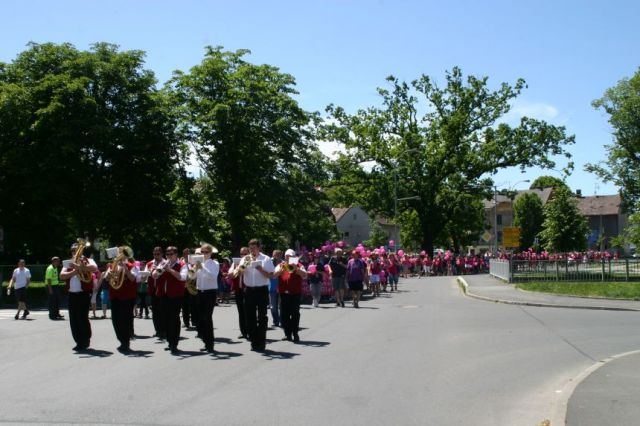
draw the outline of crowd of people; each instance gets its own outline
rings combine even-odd
[[[100,268],[92,257],[85,256],[83,243],[71,246],[69,261],[54,257],[45,274],[45,281],[49,294],[49,319],[54,320],[65,319],[60,313],[61,298],[67,290],[70,331],[76,344],[73,350],[81,352],[89,349],[92,333],[89,318],[98,318],[97,309],[101,304],[102,318],[107,318],[109,310],[120,353],[131,352],[130,342],[135,337],[134,318],[152,318],[155,337],[167,343],[166,350],[177,353],[182,325],[195,330],[204,344],[202,351],[214,353],[213,311],[215,306],[228,302],[230,297],[234,298],[238,313],[239,338],[250,341],[252,350],[260,352],[265,350],[269,310],[273,326],[283,328],[283,340],[300,342],[300,307],[303,297],[309,296],[312,307],[319,307],[323,296],[330,296],[337,308],[345,308],[347,303],[355,309],[359,308],[365,288],[373,298],[387,291],[397,291],[400,276],[410,275],[406,262],[411,266],[413,257],[401,252],[387,252],[383,247],[368,251],[361,245],[348,252],[345,243],[328,243],[316,250],[274,250],[270,257],[262,252],[261,242],[254,239],[241,249],[238,257],[220,258],[218,250],[208,243],[194,249],[183,249],[181,258],[176,247],[155,247],[150,261],[137,261],[132,256],[131,249],[125,246],[110,249],[113,260]],[[26,291],[32,275],[21,259],[11,278],[8,290],[14,289],[18,307],[15,319],[28,317]]]

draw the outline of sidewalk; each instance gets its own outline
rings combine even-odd
[[[514,285],[506,283],[487,274],[471,275],[459,277],[465,286],[467,295],[474,298],[501,303],[547,307],[553,307],[626,311],[640,311],[640,301],[584,298],[580,297],[560,296],[543,293],[525,291],[516,289]]]
[[[562,404],[566,409],[565,424],[571,426],[596,426],[609,425],[624,426],[638,425],[640,417],[640,397],[637,392],[640,385],[640,350],[630,353],[614,356],[596,364],[577,377],[567,394],[569,401]],[[468,296],[483,300],[502,303],[533,306],[624,311],[640,311],[640,302],[623,300],[597,299],[563,296],[519,290],[513,284],[509,284],[486,274],[460,277]]]
[[[579,383],[570,398],[567,409],[566,424],[570,426],[638,425],[640,417],[640,398],[638,394],[638,388],[640,381],[640,352],[636,351],[632,353],[608,360]]]

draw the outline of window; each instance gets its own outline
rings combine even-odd
[[[498,214],[496,217],[496,224],[498,225],[502,225],[502,215]]]
[[[349,237],[349,232],[344,232],[344,237]]]
[[[355,212],[353,215],[353,220],[356,221],[357,219],[357,215]]]
[[[503,233],[502,231],[498,231],[497,235],[498,239],[498,244],[502,244],[503,240]]]

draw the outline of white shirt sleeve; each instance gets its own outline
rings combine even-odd
[[[180,273],[180,279],[181,281],[185,281],[187,280],[188,272],[188,267],[186,264],[181,268]]]
[[[217,279],[219,272],[219,263],[215,261],[212,259],[208,259],[203,263],[201,271],[203,274],[208,276],[214,279]]]
[[[31,278],[31,274],[29,269],[27,268],[25,268],[26,276],[27,279],[30,279]]]
[[[271,273],[275,271],[275,268],[271,259],[271,258],[265,255],[265,259],[262,262],[262,267],[265,272]]]
[[[15,268],[12,274],[12,278],[15,280],[17,276],[17,274],[19,270],[17,267],[16,270]]]

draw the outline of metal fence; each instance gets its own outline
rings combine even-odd
[[[490,274],[493,276],[511,283],[511,273],[510,262],[509,260],[495,259],[490,259]]]
[[[606,259],[585,261],[579,260],[565,260],[555,261],[543,261],[509,260],[496,261],[494,274],[494,260],[491,261],[491,274],[505,280],[512,282],[539,281],[581,281],[594,282],[617,281],[640,281],[640,259],[630,259],[610,260]],[[505,267],[509,269],[508,273],[504,272]]]

